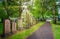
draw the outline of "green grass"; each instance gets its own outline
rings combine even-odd
[[[54,38],[56,39],[60,39],[60,25],[57,25],[52,23],[52,27],[54,35]]]
[[[0,34],[4,33],[3,32],[3,25],[4,24],[0,23]]]
[[[18,32],[15,34],[5,39],[25,39],[29,36],[39,28],[45,23],[43,22],[41,22],[33,26],[29,29],[19,32]]]

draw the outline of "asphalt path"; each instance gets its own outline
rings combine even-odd
[[[50,23],[46,22],[43,26],[42,24],[42,27],[41,27],[30,36],[26,39],[54,39],[52,28]]]

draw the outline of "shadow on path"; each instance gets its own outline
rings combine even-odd
[[[50,24],[51,23],[46,23],[36,31],[30,36],[26,39],[54,39],[52,28]]]

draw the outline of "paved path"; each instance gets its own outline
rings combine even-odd
[[[52,28],[50,24],[51,23],[46,23],[36,31],[30,36],[26,39],[54,39],[53,35]]]

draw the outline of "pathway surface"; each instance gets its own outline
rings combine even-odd
[[[26,39],[54,39],[53,34],[52,28],[50,24],[51,23],[46,23],[36,31],[30,36]]]

